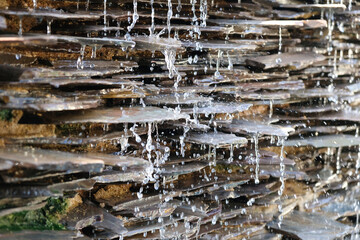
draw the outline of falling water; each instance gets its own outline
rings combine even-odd
[[[133,16],[131,25],[127,27],[128,32],[132,32],[131,31],[135,26],[136,23],[139,18],[139,16],[137,10],[137,4],[138,6],[137,0],[133,0]]]
[[[154,0],[151,0],[151,23],[150,32],[150,36],[153,36],[155,32],[155,19],[154,21],[155,17],[154,2]]]
[[[200,0],[200,18],[201,22],[200,26],[202,27],[206,27],[207,23],[206,25],[207,13],[207,0]]]
[[[181,12],[182,7],[181,0],[178,0],[178,4],[176,10],[177,8],[177,12]]]
[[[107,21],[107,0],[104,0],[103,5],[103,13],[104,17],[103,18],[104,29],[104,33],[106,36]]]
[[[259,136],[256,132],[256,134],[254,134],[253,139],[254,143],[255,157],[255,161],[256,165],[255,170],[255,184],[259,184],[260,180],[259,182],[259,175],[260,167],[259,169],[260,161],[260,156],[258,147],[259,141],[258,141]]]
[[[219,79],[221,77],[219,69],[220,67],[220,60],[222,56],[222,53],[224,53],[220,50],[218,50],[218,55],[216,65],[216,70],[214,74],[215,79]]]
[[[285,139],[284,137],[280,137],[279,140],[281,146],[280,163],[280,179],[281,185],[279,191],[278,189],[278,194],[280,198],[280,202],[278,206],[279,212],[282,213],[282,202],[281,198],[283,194],[285,187],[285,172],[284,155],[284,143]],[[281,215],[280,215],[281,217],[283,216]],[[281,218],[280,221],[282,220]]]
[[[168,5],[167,20],[168,37],[169,39],[171,35],[171,20],[173,13],[172,9],[172,5],[171,0],[168,0]]]
[[[48,19],[47,22],[47,34],[50,35],[51,33],[51,25],[53,20]]]
[[[86,3],[86,7],[85,5],[86,11],[89,11],[90,0],[87,0]]]
[[[336,174],[340,174],[341,172],[341,157],[342,147],[339,147],[337,152],[336,163]]]
[[[18,35],[21,36],[23,35],[23,30],[22,21],[22,17],[19,17],[19,26]]]
[[[186,120],[186,123],[184,127],[183,134],[184,135],[180,136],[180,146],[181,156],[184,157],[185,157],[185,144],[184,140],[186,137],[187,132],[190,130],[189,123],[188,125],[188,120]]]
[[[279,29],[279,45],[278,52],[280,55],[282,48],[282,30],[280,26]]]
[[[232,143],[230,146],[230,155],[228,161],[229,163],[233,162],[234,158],[233,159],[234,155],[234,146]]]
[[[151,160],[151,156],[152,146],[153,148],[152,143],[152,123],[148,123],[148,127],[147,140],[145,150],[146,148],[147,153],[147,157],[150,162]]]
[[[80,55],[77,60],[77,69],[81,70],[84,69],[84,65],[83,60],[84,58],[86,45],[81,45],[80,51]]]
[[[165,61],[167,68],[169,72],[169,78],[171,79],[175,77],[176,75],[176,79],[174,83],[174,88],[177,89],[178,87],[178,85],[181,80],[181,76],[177,69],[175,65],[176,57],[176,50],[174,49],[165,49],[163,52],[163,53],[165,57]]]

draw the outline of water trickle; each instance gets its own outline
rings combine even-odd
[[[341,157],[342,147],[339,147],[337,152],[336,159],[336,174],[340,174],[341,172]]]
[[[97,58],[96,57],[97,45],[93,45],[95,46],[92,46],[92,50],[91,57],[93,59]]]
[[[51,19],[47,19],[47,34],[50,35],[51,33],[51,25],[53,20]]]
[[[155,32],[155,13],[154,4],[154,0],[151,0],[150,5],[151,3],[151,25],[149,30],[150,32],[150,36],[153,36]]]
[[[285,138],[283,137],[279,137],[279,144],[281,145],[280,162],[280,179],[281,185],[279,191],[278,189],[279,201],[280,201],[278,207],[280,213],[282,213],[283,209],[282,208],[282,202],[281,198],[283,194],[285,187],[285,172],[284,155],[284,146]],[[282,215],[280,215],[280,218],[283,218],[282,217]],[[281,221],[282,219],[280,219],[280,223],[281,223]]]
[[[80,55],[77,60],[77,69],[80,70],[84,69],[84,64],[83,60],[84,58],[86,45],[81,45],[80,51]]]
[[[137,124],[134,124],[130,129],[130,130],[135,137],[136,142],[139,143],[142,141],[140,136],[136,133],[136,130]]]
[[[231,70],[229,71],[233,70],[233,64],[231,58],[229,54],[229,51],[227,51],[228,63],[228,70]]]
[[[181,0],[178,0],[178,4],[176,10],[177,8],[177,12],[181,12],[182,7]]]
[[[189,123],[188,125],[188,120],[186,120],[186,123],[183,130],[183,135],[179,137],[180,141],[180,146],[181,156],[184,157],[185,157],[185,144],[184,140],[186,137],[187,132],[190,130]]]
[[[37,7],[37,0],[33,0],[33,9],[34,11]]]
[[[22,18],[20,15],[19,20],[19,26],[18,35],[21,37],[23,34]]]
[[[182,78],[175,65],[176,57],[176,50],[174,49],[165,49],[163,52],[163,53],[165,57],[165,61],[169,74],[168,74],[170,79],[174,78],[176,75],[176,81],[175,79],[174,86],[175,90],[177,90],[179,82],[180,82]]]
[[[234,151],[234,146],[232,143],[230,146],[230,155],[228,161],[229,163],[233,162],[233,161],[234,157],[233,159]]]
[[[137,7],[138,5],[137,0],[133,0],[133,15],[131,25],[127,27],[128,32],[132,32],[131,31],[135,26],[136,23],[139,18],[138,12],[137,11]]]
[[[148,123],[148,127],[147,140],[145,150],[146,148],[148,160],[151,161],[151,152],[153,148],[152,143],[152,123]]]
[[[220,63],[222,55],[223,52],[220,50],[218,50],[218,54],[216,66],[216,70],[214,74],[215,79],[219,79],[221,76],[219,69],[220,67]]]
[[[173,13],[172,8],[172,4],[171,0],[168,0],[168,5],[167,20],[168,37],[169,39],[171,35],[171,21]]]
[[[258,146],[259,141],[258,140],[259,136],[257,133],[253,135],[254,146],[255,154],[255,161],[256,165],[255,170],[255,180],[254,178],[255,184],[259,184],[260,180],[259,182],[259,174],[260,156]]]
[[[278,52],[280,55],[282,48],[282,29],[283,28],[279,27],[279,41]]]
[[[200,19],[201,23],[200,26],[202,27],[206,27],[207,23],[206,25],[207,13],[207,0],[200,0]]]
[[[334,14],[333,9],[329,9],[329,13],[328,11],[327,16],[328,24],[327,22],[328,28],[328,33],[327,37],[328,41],[328,45],[327,50],[329,55],[333,49],[333,44],[332,35],[335,23],[334,18]]]
[[[103,12],[104,18],[103,16],[104,31],[104,35],[106,36],[107,20],[107,0],[104,0],[103,5]]]
[[[192,5],[191,9],[193,13],[193,17],[192,20],[194,25],[196,25],[197,21],[196,10],[196,0],[190,0],[191,5]]]
[[[87,0],[86,3],[85,10],[88,11],[89,11],[90,0]]]
[[[359,239],[360,225],[360,202],[356,197],[355,200],[355,204],[356,220],[354,230],[356,239]],[[358,154],[356,162],[355,171],[356,178],[358,182],[357,181],[356,191],[359,192],[360,190],[360,175],[359,171],[360,167],[360,144],[358,147]],[[356,134],[358,137],[359,128],[357,128]]]

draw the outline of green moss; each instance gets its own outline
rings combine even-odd
[[[57,135],[68,136],[78,135],[80,133],[84,133],[82,134],[87,135],[88,133],[88,129],[90,125],[91,124],[74,123],[76,124],[61,124],[56,126],[56,130],[55,131]]]
[[[221,173],[228,173],[229,169],[230,170],[233,172],[237,172],[243,169],[241,168],[243,167],[241,167],[237,165],[225,164],[218,164],[214,167],[216,171],[216,172]]]
[[[49,198],[46,205],[40,209],[28,211],[23,211],[7,215],[0,218],[0,231],[9,231],[32,230],[65,230],[65,228],[59,221],[61,215],[65,213],[68,203],[66,199],[60,198]]]
[[[0,120],[5,121],[9,121],[11,120],[13,116],[12,115],[12,111],[8,109],[2,109],[4,110],[0,110]]]

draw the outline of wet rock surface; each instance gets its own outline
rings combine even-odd
[[[359,125],[360,119],[359,41],[360,3],[350,0],[321,1],[233,0],[170,0],[166,1],[142,0],[111,1],[77,0],[55,1],[41,0],[5,1],[0,2],[0,239],[359,239],[360,199],[360,151]]]

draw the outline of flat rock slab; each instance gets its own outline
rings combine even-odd
[[[120,46],[125,48],[128,47],[135,47],[135,41],[129,41],[120,39],[112,38],[91,38],[71,36],[61,35],[56,35],[38,34],[36,35],[27,35],[23,36],[13,35],[2,35],[0,38],[0,44],[13,44],[36,45],[47,45],[54,44],[59,42],[79,44],[84,46],[87,45],[116,46]]]
[[[279,165],[281,161],[280,157],[278,154],[268,151],[259,150],[259,164],[262,165]],[[256,164],[255,153],[253,151],[251,155],[246,155],[245,158],[245,164],[249,164],[252,165]],[[285,165],[294,166],[295,164],[294,160],[284,157],[283,162]],[[249,154],[251,153],[246,153]]]
[[[64,20],[69,19],[90,20],[98,20],[101,16],[97,14],[85,13],[70,13],[59,10],[38,9],[35,11],[32,10],[30,11],[20,9],[18,10],[8,10],[2,9],[4,10],[0,10],[0,14],[6,15],[17,16],[21,17],[28,16],[39,18],[56,19]]]
[[[343,111],[339,111],[321,115],[314,117],[308,119],[314,119],[327,120],[334,121],[338,120],[343,121],[348,121],[359,122],[360,120],[360,112],[358,111],[353,110],[349,111],[345,110],[341,110]]]
[[[326,240],[336,239],[340,238],[352,232],[353,228],[349,226],[327,218],[317,214],[295,211],[290,214],[284,217],[282,221],[281,227],[279,227],[279,220],[275,220],[267,224],[267,227],[277,232],[279,232],[287,236],[298,239],[309,240],[321,240],[328,239]]]
[[[270,82],[272,81],[260,82],[253,82],[237,83],[236,86],[240,87],[242,91],[247,91],[266,90],[264,89],[273,90],[281,90],[285,89],[292,90],[298,90],[305,89],[305,85],[303,81],[302,80],[290,81],[286,80],[284,81],[278,81]]]
[[[122,108],[118,107],[119,108],[98,109],[75,113],[66,113],[59,115],[50,117],[51,120],[58,123],[115,123],[141,123],[158,122],[172,120],[176,120],[188,118],[188,114],[178,113],[169,109],[166,109],[154,107],[126,107]]]
[[[6,92],[4,97],[9,97],[4,105],[0,103],[0,108],[11,109],[31,110],[40,112],[57,111],[80,110],[85,109],[89,109],[99,107],[101,103],[101,100],[96,98],[90,99],[79,99],[75,100],[74,98],[63,98],[54,96],[50,97],[24,97],[10,96],[6,96]]]
[[[98,174],[98,176],[92,177],[92,180],[96,181],[96,183],[101,183],[105,184],[119,182],[134,182],[141,183],[147,178],[145,170],[140,169],[142,170],[136,170],[128,172],[112,171],[108,171]]]
[[[34,168],[40,170],[62,171],[71,172],[77,172],[81,171],[88,172],[101,172],[104,166],[104,162],[96,158],[88,157],[85,155],[59,151],[49,150],[33,148],[15,148],[9,147],[7,148],[0,148],[0,159],[1,159],[18,163],[20,167],[21,166]]]
[[[262,56],[246,59],[246,64],[253,67],[258,68],[265,70],[273,68],[282,67],[290,67],[296,69],[302,69],[316,62],[322,61],[326,59],[323,55],[318,54],[311,52],[300,52],[298,53],[287,53],[275,54],[264,56]]]
[[[92,226],[96,229],[102,230],[106,230],[118,236],[123,234],[127,232],[126,228],[123,227],[123,223],[122,221],[106,211],[106,210],[97,206],[90,202],[86,202],[78,206],[69,212],[66,217],[61,220],[69,229],[75,230],[80,230],[88,226]]]
[[[289,136],[289,132],[292,132],[296,130],[290,127],[286,127],[268,124],[264,124],[257,122],[253,122],[245,120],[234,120],[231,124],[223,125],[222,128],[224,131],[233,133],[250,134],[256,134],[273,136],[277,136],[284,137]]]
[[[190,108],[184,108],[180,111],[191,114],[193,113],[198,114],[212,114],[229,113],[243,112],[247,110],[252,106],[254,106],[250,103],[243,103],[223,102],[214,102],[207,106],[197,108],[193,108],[189,109]]]
[[[305,146],[312,146],[316,148],[331,147],[343,147],[359,145],[360,143],[360,138],[350,135],[339,134],[337,135],[329,135],[314,137],[310,137],[303,139],[297,139],[285,141],[284,145],[287,146],[298,146],[296,147]]]
[[[243,137],[239,137],[233,134],[229,134],[218,132],[212,132],[210,133],[190,133],[186,136],[185,141],[185,142],[189,142],[199,144],[203,144],[215,146],[219,147],[233,144],[237,144],[246,145],[248,141],[247,140],[247,139]]]
[[[245,20],[225,19],[210,19],[207,21],[221,25],[230,25],[243,27],[244,26],[268,27],[280,27],[295,28],[299,28],[304,27],[307,25],[322,27],[327,27],[327,22],[324,20]]]
[[[181,49],[182,45],[181,41],[171,38],[148,37],[141,36],[140,35],[132,38],[136,43],[136,48],[139,49],[150,49],[155,51],[156,50],[175,49]]]
[[[65,192],[84,191],[90,191],[93,187],[96,182],[95,180],[91,179],[79,179],[75,180],[67,182],[63,182],[54,184],[47,187],[51,193],[58,195],[62,195]]]
[[[306,9],[341,9],[345,10],[346,9],[346,5],[342,4],[284,4],[280,5],[281,8],[302,9]]]
[[[145,103],[147,104],[160,105],[174,105],[183,104],[185,105],[201,103],[210,103],[213,99],[210,97],[204,97],[199,95],[193,94],[177,94],[179,95],[171,94],[165,94],[161,95],[157,95],[148,97],[145,98]]]

